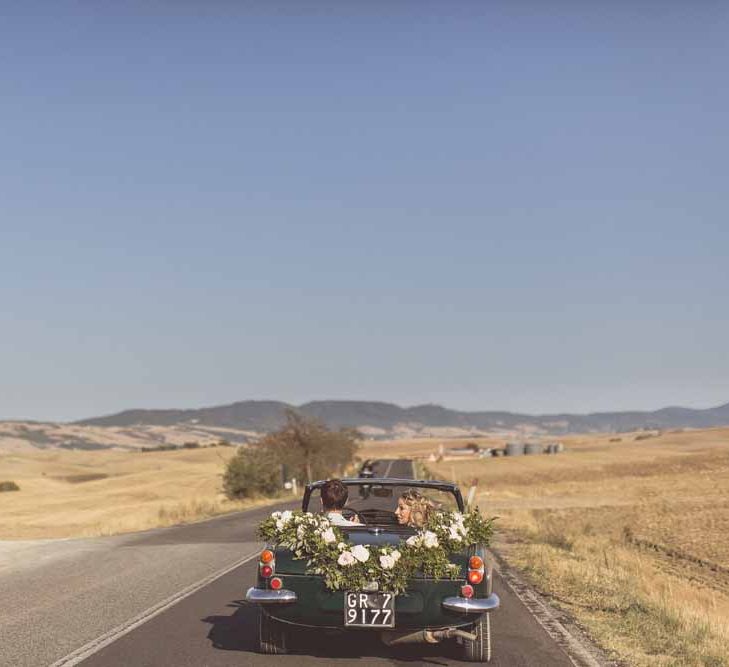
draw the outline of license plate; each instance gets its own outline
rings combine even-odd
[[[345,597],[345,606],[344,613],[346,627],[394,627],[395,615],[394,605],[395,595],[390,593],[346,592]]]

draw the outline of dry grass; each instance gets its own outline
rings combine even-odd
[[[0,500],[0,539],[25,539],[107,535],[193,521],[259,504],[265,500],[238,502],[229,501],[220,493],[221,477],[225,463],[235,452],[234,448],[212,448],[208,449],[148,453],[109,451],[84,452],[59,450],[28,453],[0,454],[0,470],[3,476],[16,481],[21,488],[20,492],[3,494]]]
[[[476,476],[479,482],[479,504],[486,512],[501,516],[501,552],[524,571],[534,584],[580,620],[601,644],[632,665],[729,666],[729,492],[729,428],[662,434],[656,437],[637,439],[639,433],[617,436],[591,436],[563,438],[568,451],[561,455],[460,460],[426,464],[441,478],[458,480],[463,486]],[[408,442],[401,450],[397,441],[389,444],[389,455],[430,454],[440,441]],[[388,443],[375,443],[370,447],[379,453]]]

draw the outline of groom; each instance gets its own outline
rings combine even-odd
[[[360,526],[364,524],[355,521],[351,521],[347,519],[342,515],[342,511],[348,499],[348,488],[338,479],[332,479],[323,484],[320,491],[321,501],[323,511],[332,524],[339,527],[349,527]]]

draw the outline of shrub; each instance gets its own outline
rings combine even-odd
[[[250,497],[257,495],[274,495],[281,487],[281,478],[280,465],[277,465],[271,453],[259,447],[240,448],[227,464],[223,479],[223,491],[229,499]]]
[[[172,444],[166,444],[164,445],[160,445],[153,447],[142,447],[139,451],[143,453],[156,452],[171,451],[175,451],[183,448],[183,446],[180,446]],[[186,446],[191,443],[187,443],[184,447],[188,448],[195,448],[199,446],[198,443],[192,443],[195,446],[191,447]]]
[[[13,481],[4,481],[0,483],[0,492],[19,491],[20,487]]]
[[[101,480],[109,477],[109,475],[105,473],[86,473],[80,474],[70,475],[60,478],[69,483],[74,484],[82,483]]]

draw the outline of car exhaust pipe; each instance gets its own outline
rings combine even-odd
[[[382,634],[381,639],[388,646],[422,643],[434,644],[453,637],[459,637],[473,641],[477,639],[477,635],[455,628],[448,628],[441,630],[435,630],[431,631],[426,629],[402,634],[391,632]]]

